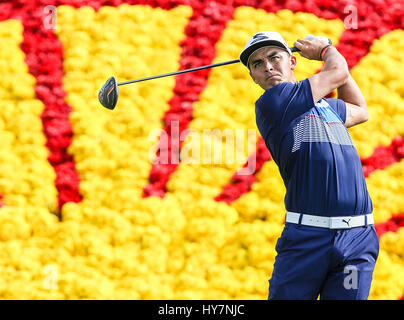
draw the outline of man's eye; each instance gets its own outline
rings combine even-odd
[[[275,60],[279,59],[279,56],[273,56],[272,59]]]

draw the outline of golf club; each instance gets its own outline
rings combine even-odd
[[[205,69],[210,68],[232,64],[240,62],[241,60],[237,59],[224,62],[213,64],[203,66],[184,70],[177,71],[154,76],[139,79],[118,83],[114,77],[109,78],[99,91],[98,97],[101,104],[106,108],[112,110],[115,108],[118,98],[118,86],[130,84],[154,79],[186,73]],[[292,52],[296,52],[300,50],[295,47],[290,48]]]

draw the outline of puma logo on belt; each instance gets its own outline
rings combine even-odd
[[[344,221],[349,227],[349,223],[351,219],[347,219],[346,221],[346,219],[342,219],[343,223]]]

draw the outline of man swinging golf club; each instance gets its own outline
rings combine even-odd
[[[277,32],[259,32],[249,40],[240,55],[240,61],[249,69],[251,78],[265,91],[255,104],[257,126],[274,160],[278,166],[286,188],[285,203],[286,212],[285,227],[276,245],[277,254],[269,287],[268,299],[318,299],[367,299],[369,292],[374,268],[379,250],[378,238],[373,225],[372,203],[368,193],[360,159],[348,132],[347,128],[367,121],[369,117],[365,100],[359,88],[349,72],[346,61],[336,48],[323,38],[312,36],[297,40],[293,45],[300,51],[300,55],[311,60],[321,60],[325,63],[322,71],[302,81],[297,81],[294,75],[297,62],[285,40]],[[338,99],[323,98],[337,88]]]

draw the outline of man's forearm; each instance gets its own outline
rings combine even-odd
[[[351,75],[349,75],[347,82],[341,86],[337,89],[338,97],[338,99],[340,99],[348,103],[354,104],[355,105],[359,107],[367,109],[366,102],[366,101],[360,89]]]
[[[347,74],[349,73],[348,66],[346,60],[343,55],[340,54],[338,50],[334,47],[330,46],[323,57],[324,65],[323,71],[333,70],[343,70]]]

